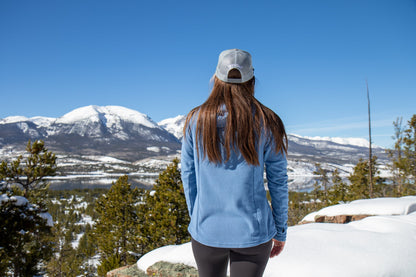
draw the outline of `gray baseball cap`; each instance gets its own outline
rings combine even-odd
[[[246,82],[251,79],[254,75],[254,69],[252,65],[251,55],[247,52],[239,49],[230,49],[224,51],[220,53],[218,63],[215,74],[217,78],[224,82],[231,83],[242,83]],[[241,75],[241,79],[232,78],[228,78],[228,72],[233,69],[237,69]]]

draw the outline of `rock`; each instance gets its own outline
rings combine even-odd
[[[134,265],[130,265],[115,269],[111,271],[106,274],[107,277],[147,277],[147,275],[142,271],[137,268],[136,264],[132,264]]]
[[[149,267],[146,272],[148,276],[167,277],[198,277],[198,270],[193,267],[183,264],[179,264],[177,263],[175,264],[163,261],[160,261]]]
[[[316,216],[315,217],[315,222],[318,223],[332,223],[343,224],[348,223],[352,221],[356,221],[370,216],[372,215],[344,215],[328,216],[318,215]],[[303,224],[308,223],[306,222],[300,222]]]

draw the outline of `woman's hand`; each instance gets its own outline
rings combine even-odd
[[[283,241],[279,241],[275,239],[271,239],[273,240],[273,246],[270,254],[270,258],[274,257],[280,254],[282,251],[285,245],[285,242]]]

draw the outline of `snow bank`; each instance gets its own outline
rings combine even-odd
[[[396,216],[374,216],[346,224],[314,223],[289,227],[286,246],[282,254],[269,260],[263,277],[283,276],[288,277],[308,276],[333,277],[370,276],[374,277],[381,276],[391,276],[412,277],[416,276],[416,216],[416,212],[410,213],[410,209],[408,209],[409,214]],[[173,263],[182,263],[196,267],[190,243],[176,246],[167,246],[153,250],[142,257],[137,263],[139,269],[144,270],[158,261],[167,261]],[[369,206],[366,212],[374,213],[381,210],[382,200],[372,199],[374,210],[370,211]],[[392,207],[395,200],[389,199],[384,199],[384,204]],[[412,197],[397,198],[398,202],[408,202]],[[391,209],[395,214],[397,209]]]
[[[416,196],[405,196],[407,197],[395,198],[380,198],[370,199],[356,200],[351,202],[347,204],[340,204],[332,206],[327,207],[320,210],[307,215],[302,221],[308,221],[313,222],[316,216],[326,216],[349,215],[405,215],[416,211]]]
[[[345,224],[335,224],[315,223],[290,227],[288,231],[288,238],[284,252],[279,256],[270,260],[265,272],[264,277],[278,276],[335,276],[339,277],[346,276],[416,276],[416,246],[416,213],[402,216],[376,216]]]

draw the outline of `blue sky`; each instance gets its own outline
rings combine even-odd
[[[305,136],[368,137],[366,88],[365,79],[369,82],[373,128],[373,143],[383,146],[391,146],[393,130],[392,122],[401,115],[406,122],[416,111],[416,0],[281,1],[166,1],[48,0],[32,1],[0,1],[0,118],[14,115],[58,117],[76,108],[88,105],[121,105],[147,114],[156,121],[186,113],[206,99],[210,91],[210,79],[214,72],[219,52],[225,49],[238,48],[249,51],[252,55],[257,80],[256,95],[258,99],[278,113],[285,123],[288,132]]]

